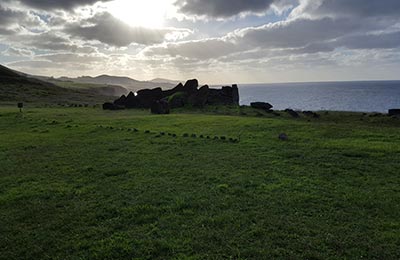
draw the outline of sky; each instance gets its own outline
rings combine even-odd
[[[42,0],[0,0],[0,64],[31,74],[50,76],[95,76],[103,74],[126,76],[141,80],[164,78],[179,80],[197,78],[202,82],[210,84],[227,83],[296,82],[361,80],[389,80],[400,79],[400,0],[178,0],[66,0],[62,1]]]

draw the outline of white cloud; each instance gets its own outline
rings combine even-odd
[[[183,38],[191,33],[191,31],[186,29],[167,28],[161,29],[155,29],[140,27],[133,27],[119,20],[110,14],[106,12],[97,14],[89,19],[72,24],[66,26],[65,32],[73,36],[79,37],[88,40],[95,40],[109,45],[122,47],[135,43],[145,45],[158,44],[163,42],[167,39],[179,39]]]

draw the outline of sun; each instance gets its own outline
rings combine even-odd
[[[107,4],[107,8],[110,13],[117,18],[132,26],[139,27],[155,28],[159,28],[163,27],[170,3],[170,1],[166,0],[115,0]]]

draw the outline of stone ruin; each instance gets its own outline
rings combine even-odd
[[[180,83],[172,89],[166,90],[162,90],[161,88],[147,89],[140,90],[136,93],[130,92],[127,96],[123,95],[112,103],[106,103],[103,105],[103,109],[112,110],[135,108],[142,108],[151,109],[152,113],[161,114],[165,114],[169,113],[170,109],[175,108],[183,107],[187,105],[194,107],[202,108],[206,105],[239,105],[239,93],[237,85],[225,86],[220,89],[214,89],[206,85],[199,88],[198,82],[195,78],[187,81],[184,86]]]

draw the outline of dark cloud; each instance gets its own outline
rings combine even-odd
[[[121,47],[130,45],[131,43],[135,43],[145,45],[157,44],[163,42],[167,34],[180,30],[170,29],[154,29],[138,27],[132,27],[125,23],[117,19],[108,13],[101,13],[85,21],[79,23],[68,25],[65,30],[68,34],[87,40],[96,40],[103,43],[114,46]]]
[[[345,37],[338,40],[335,44],[340,47],[341,46],[351,49],[390,49],[400,47],[400,32],[393,32],[391,33],[372,34],[362,35],[357,35]]]
[[[79,6],[92,5],[98,2],[106,2],[110,0],[21,0],[17,1],[11,0],[5,0],[3,1],[10,2],[20,2],[21,4],[37,9],[48,10],[65,9],[63,10],[72,9]]]
[[[4,7],[0,4],[0,30],[9,31],[16,31],[14,30],[10,30],[9,27],[13,26],[34,27],[43,25],[43,24],[39,17],[33,14],[26,11],[15,10],[8,8]]]
[[[324,0],[317,10],[317,13],[343,15],[343,14],[352,15],[356,15],[360,17],[383,16],[389,16],[393,15],[398,16],[400,13],[400,0]]]
[[[266,11],[275,0],[214,0],[179,0],[175,2],[175,5],[179,7],[180,12],[190,15],[207,16],[207,17],[220,18],[232,17],[241,13],[249,12],[256,13]]]

